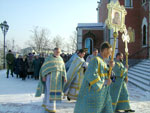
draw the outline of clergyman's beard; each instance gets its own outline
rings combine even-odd
[[[120,59],[120,62],[123,62],[123,59]]]

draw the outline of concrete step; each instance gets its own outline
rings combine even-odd
[[[128,77],[134,79],[134,81],[137,81],[148,86],[150,86],[150,81],[139,77],[132,74],[128,74]]]
[[[136,66],[137,67],[133,67],[132,69],[139,70],[141,71],[150,73],[150,66],[148,70],[148,68]]]
[[[130,68],[129,69],[128,74],[129,78],[129,82],[146,91],[150,91],[150,60],[144,59],[144,60],[140,62],[134,66]]]
[[[149,62],[150,64],[150,59],[146,59],[141,61],[145,62]]]
[[[131,68],[131,70],[130,68],[128,72],[133,72],[137,73],[150,77],[150,73],[145,71],[138,70],[133,68]]]
[[[131,83],[136,86],[144,90],[145,91],[149,91],[150,93],[150,86],[148,86],[140,82],[133,80],[135,79],[129,78],[128,82],[129,80],[129,83]]]
[[[147,76],[147,75],[136,72],[132,71],[128,71],[128,75],[131,75],[136,76],[143,79],[150,81],[150,76]]]
[[[150,62],[145,62],[143,61],[138,64],[141,64],[150,66]]]
[[[143,68],[143,67],[149,70],[150,69],[150,65],[141,64],[137,64],[136,67],[140,67]],[[134,67],[134,66],[133,65],[133,67]]]

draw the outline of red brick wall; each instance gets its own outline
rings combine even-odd
[[[142,28],[142,23],[145,16],[147,20],[147,24],[148,26],[147,26],[147,45],[149,45],[149,4],[147,3],[145,5],[142,6],[142,4],[140,9],[140,23]],[[141,29],[141,45],[142,45],[142,29]],[[147,51],[145,51],[144,55],[147,55]],[[140,56],[142,57],[143,55],[141,52]],[[148,1],[147,1],[148,2]],[[141,48],[142,48],[142,47]],[[145,58],[145,57],[144,57]]]
[[[143,18],[146,17],[148,22],[149,20],[149,9],[148,9],[149,7],[147,3],[145,6],[142,6],[142,0],[133,0],[133,8],[126,8],[127,12],[125,24],[126,24],[127,28],[130,27],[135,30],[135,42],[131,43],[128,44],[129,52],[130,55],[132,55],[136,53],[142,49],[143,48],[142,46],[142,29],[141,29]],[[108,14],[107,6],[108,0],[102,0],[102,3],[100,9],[99,7],[100,12],[99,10],[100,17],[99,18],[99,22],[105,22],[106,19]],[[119,48],[119,52],[123,52],[123,53],[125,52],[124,48],[124,43],[122,42],[121,35],[119,35],[119,42],[118,44]],[[137,57],[136,55],[135,58],[145,58],[147,54],[147,53],[148,52],[143,49],[143,52],[140,52]],[[146,30],[148,31],[147,34],[147,45],[149,41],[149,28]],[[121,5],[124,5],[125,1],[126,0],[119,0]],[[107,35],[108,37],[108,34]]]
[[[125,23],[127,28],[130,26],[131,27],[135,30],[135,42],[133,43],[129,43],[128,46],[129,50],[129,54],[132,55],[136,53],[142,49],[142,29],[141,29],[143,18],[146,17],[148,18],[148,3],[146,7],[147,7],[147,11],[146,12],[141,4],[141,0],[133,0],[133,9],[126,8],[127,12],[126,19]],[[124,53],[124,45],[122,41],[121,36],[119,38],[119,51]],[[143,53],[141,50],[141,53],[137,54],[139,55],[134,57],[136,58],[145,58],[147,54],[147,50],[146,52],[143,48]],[[124,5],[124,0],[120,0],[120,4],[123,5]],[[148,34],[147,35],[148,37]]]
[[[127,12],[125,23],[127,28],[130,26],[131,27],[135,30],[135,42],[133,43],[129,43],[128,47],[129,49],[129,54],[133,54],[138,50],[140,50],[141,46],[141,37],[140,33],[141,29],[140,30],[141,26],[139,20],[140,22],[140,15],[139,11],[140,13],[140,7],[139,9],[140,5],[139,0],[137,1],[133,1],[133,9],[126,8]],[[119,51],[124,53],[124,43],[122,41],[121,36],[120,34],[119,41]],[[120,0],[120,4],[124,5],[122,4],[124,4],[124,0]]]
[[[94,48],[100,49],[100,46],[101,44],[104,40],[103,36],[104,38],[104,31],[102,30],[90,30],[90,32],[94,34],[96,36],[94,37],[89,37],[92,38],[93,40],[93,42],[94,46],[93,44]],[[82,44],[82,48],[85,48],[85,42],[86,38],[90,38],[87,36],[84,35],[89,32],[89,30],[84,30],[82,31],[83,37],[81,38],[83,38],[82,42],[83,40]]]
[[[108,16],[108,12],[107,8],[108,0],[101,0],[101,7],[99,9],[99,13],[100,17],[99,18],[99,22],[103,22],[104,23]]]

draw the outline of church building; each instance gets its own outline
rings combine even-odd
[[[129,55],[129,59],[141,59],[150,58],[150,31],[149,33],[150,27],[149,29],[150,21],[150,0],[118,0],[120,3],[121,6],[122,4],[125,8],[127,12],[127,14],[125,18],[125,22],[128,33],[130,37],[130,41],[128,45]],[[112,46],[113,44],[113,39],[114,41],[113,35],[113,31],[107,28],[105,22],[108,16],[108,13],[107,4],[111,2],[112,1],[118,1],[116,0],[101,0],[96,3],[98,3],[98,7],[96,8],[98,16],[98,18],[97,23],[79,23],[77,27],[77,39],[78,49],[84,48],[88,48],[88,53],[91,54],[94,47],[95,48],[100,48],[100,44],[105,41],[107,41],[111,43]],[[119,35],[117,39],[116,50],[116,52],[120,52],[125,53],[125,45],[122,40],[121,36],[122,36],[120,32]]]

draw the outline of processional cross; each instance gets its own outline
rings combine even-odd
[[[128,33],[126,28],[124,31],[124,34],[122,35],[122,39],[125,44],[125,48],[126,62],[126,66],[128,66],[128,44],[130,40],[129,34]]]

